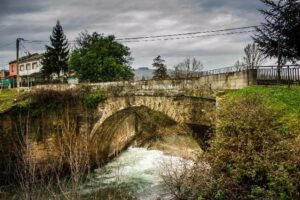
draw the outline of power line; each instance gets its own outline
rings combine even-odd
[[[251,30],[249,31],[232,32],[226,33],[217,34],[203,35],[190,36],[184,37],[178,37],[162,38],[153,39],[139,40],[129,40],[125,41],[125,40],[122,42],[131,43],[144,42],[161,41],[175,40],[190,39],[205,37],[221,36],[232,35],[238,34],[249,33],[255,32],[255,30]]]
[[[46,43],[49,43],[49,41],[43,40],[23,40],[27,43],[44,43],[42,44]],[[77,41],[73,40],[75,41],[68,41],[69,44],[77,43]]]
[[[30,54],[30,51],[21,43],[20,43],[23,48],[25,49],[24,53],[26,54]]]
[[[220,36],[225,35],[229,35],[247,33],[253,32],[256,30],[248,30],[249,29],[253,29],[259,27],[257,26],[243,26],[245,27],[241,27],[222,29],[205,31],[191,32],[186,33],[168,34],[162,35],[146,36],[130,37],[120,38],[116,38],[116,41],[120,41],[128,43],[133,42],[144,42],[159,41],[163,40],[164,41],[171,40],[188,39],[206,37]],[[24,40],[24,42],[29,43],[49,43],[49,41],[41,40]],[[13,44],[15,43],[13,42],[0,46],[0,49],[4,48]],[[67,42],[72,45],[73,44],[77,44],[77,41],[73,40]],[[24,45],[22,45],[25,50],[29,52]],[[248,31],[237,31],[239,30],[246,30]],[[177,37],[179,36],[187,36],[185,37]],[[228,33],[225,33],[229,31],[232,31]],[[216,33],[217,34],[212,34],[212,33]]]
[[[120,41],[131,42],[132,40],[145,41],[147,41],[144,39],[150,39],[155,38],[153,39],[164,38],[171,38],[179,36],[199,35],[200,34],[208,34],[210,35],[193,36],[187,37],[190,38],[208,36],[228,35],[245,33],[250,32],[254,32],[255,30],[242,31],[236,32],[231,32],[234,31],[242,30],[253,29],[259,26],[246,26],[244,27],[230,28],[226,29],[222,29],[206,31],[193,32],[183,33],[172,34],[162,35],[147,36],[131,37],[120,38],[116,38],[116,41]],[[47,43],[50,41],[38,40],[25,40],[25,42],[32,43]],[[76,40],[72,40],[67,42],[70,44],[76,44],[77,42]],[[218,34],[212,34],[210,33],[226,32],[230,31],[232,31],[228,34],[226,33]],[[167,39],[161,39],[164,40],[169,40]],[[186,39],[184,38],[179,38],[182,39]],[[168,39],[171,40],[173,39]],[[155,41],[157,40],[152,40]]]
[[[152,38],[169,37],[181,36],[188,35],[204,34],[211,33],[221,32],[230,31],[239,30],[248,29],[253,28],[251,29],[258,27],[256,26],[247,26],[243,27],[232,28],[224,29],[215,30],[205,31],[196,32],[182,33],[174,34],[162,35],[148,36],[144,36],[124,38],[117,38],[116,40],[128,40],[145,39]]]

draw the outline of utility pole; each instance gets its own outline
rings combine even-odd
[[[16,41],[16,58],[17,64],[16,69],[17,67],[16,71],[17,69],[17,76],[16,78],[17,88],[21,87],[20,86],[20,82],[19,67],[19,52],[20,42],[25,39],[21,38],[17,38]]]
[[[281,38],[283,27],[283,23],[282,21],[278,21],[280,22],[279,28],[278,41],[278,58],[277,73],[277,84],[280,84],[281,78],[281,69],[282,59],[281,44],[282,46],[281,42]],[[282,2],[280,1],[278,1],[278,6],[276,7],[280,8],[281,7],[280,3]]]
[[[277,70],[277,84],[280,84],[281,74],[281,61],[282,63],[281,59],[282,61],[281,54],[281,46],[280,41],[281,43],[280,39],[281,41],[281,33],[280,31],[278,38],[278,59],[277,63],[278,61]]]

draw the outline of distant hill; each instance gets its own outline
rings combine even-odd
[[[137,80],[151,80],[153,77],[153,73],[154,69],[150,69],[147,67],[142,67],[134,70],[135,75],[134,79]],[[171,75],[174,70],[168,69],[168,74]]]
[[[153,75],[153,71],[155,70],[151,69],[147,68],[149,67],[142,67],[134,70],[135,75],[134,79],[136,80],[140,80],[145,79],[143,80],[148,80],[152,79]]]

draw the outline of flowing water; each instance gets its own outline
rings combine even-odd
[[[180,163],[183,158],[165,155],[162,151],[154,150],[149,150],[145,148],[129,148],[105,166],[95,170],[93,174],[89,177],[89,181],[82,187],[82,195],[87,197],[96,193],[104,193],[107,195],[107,191],[111,191],[108,194],[115,198],[116,198],[116,193],[119,193],[117,198],[124,199],[137,199],[154,200],[159,198],[164,199],[169,199],[170,197],[166,189],[162,184],[162,180],[159,175],[162,169],[162,163],[165,159],[169,162],[176,163]],[[125,192],[126,190],[126,195],[122,196],[120,193]]]

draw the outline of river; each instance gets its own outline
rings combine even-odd
[[[167,189],[163,185],[162,180],[159,175],[162,169],[162,162],[166,162],[175,164],[181,162],[183,158],[166,155],[161,151],[157,150],[151,150],[144,148],[137,148],[131,147],[122,153],[104,167],[96,169],[89,177],[88,181],[83,186],[81,189],[81,195],[87,199],[91,199],[90,197],[94,194],[98,194],[98,197],[108,196],[114,199],[136,199],[147,200],[166,199],[170,199]]]

